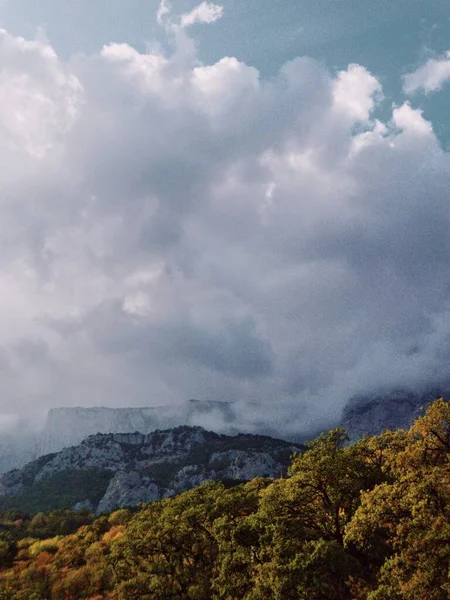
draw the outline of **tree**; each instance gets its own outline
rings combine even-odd
[[[395,453],[388,451],[386,460],[390,464],[394,478],[362,494],[362,501],[346,531],[345,544],[355,547],[365,554],[367,561],[371,563],[374,574],[373,590],[367,598],[380,600],[427,598],[431,600],[447,600],[450,596],[449,573],[450,569],[450,408],[446,402],[439,400],[432,405],[424,416],[416,421],[406,435],[402,451]]]

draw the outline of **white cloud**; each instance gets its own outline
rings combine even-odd
[[[366,121],[369,117],[376,103],[382,99],[382,90],[381,85],[374,76],[367,71],[364,67],[354,64],[350,64],[347,70],[339,72],[333,86],[333,95],[335,106],[340,110],[356,121]]]
[[[59,135],[70,129],[78,113],[82,87],[77,78],[63,69],[51,47],[39,41],[27,41],[22,38],[12,38],[5,30],[0,30],[0,53],[3,65],[0,74],[0,133],[12,151],[18,148],[24,148],[28,154],[41,158],[53,145],[58,144]]]
[[[416,385],[448,377],[447,355],[450,336],[448,277],[450,262],[449,160],[421,112],[408,104],[395,108],[385,123],[371,116],[382,91],[378,79],[356,64],[334,76],[313,60],[302,58],[289,62],[270,80],[231,56],[210,65],[201,65],[185,38],[169,57],[155,51],[145,55],[125,44],[109,44],[98,55],[62,61],[45,42],[28,42],[3,32],[0,37],[0,165],[0,365],[5,414],[12,403],[20,413],[33,407],[66,404],[155,404],[188,398],[259,400],[267,406],[260,417],[277,421],[285,434],[336,415],[347,396],[383,385]]]
[[[440,90],[445,83],[450,80],[450,51],[447,51],[442,57],[429,59],[426,63],[413,72],[406,74],[403,79],[403,88],[406,94],[411,94],[420,89],[427,93]]]
[[[157,13],[157,20],[158,24],[163,25],[168,15],[170,14],[171,10],[171,6],[168,0],[160,0],[160,2]]]
[[[220,19],[223,14],[223,7],[209,2],[204,1],[188,13],[181,16],[180,22],[181,28],[186,28],[198,23],[203,23],[210,24]]]
[[[433,131],[431,123],[425,120],[422,115],[422,111],[419,109],[413,109],[408,103],[404,103],[401,107],[394,108],[393,113],[393,122],[395,126],[407,132],[413,132],[414,135],[432,135]]]
[[[255,101],[255,96],[259,91],[259,74],[257,70],[242,63],[232,57],[227,57],[222,59],[214,65],[194,68],[192,74],[192,85],[193,91],[196,95],[196,101],[202,109],[218,118],[219,114],[225,115],[232,113],[232,107],[241,102],[251,103]]]
[[[123,302],[123,310],[127,313],[133,315],[141,316],[145,316],[151,313],[151,303],[149,295],[142,291],[138,291],[133,294],[126,295]]]

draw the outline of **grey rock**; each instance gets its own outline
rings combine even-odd
[[[90,506],[99,514],[118,508],[159,500],[191,488],[205,481],[226,480],[242,481],[262,476],[277,477],[285,473],[291,455],[302,449],[300,445],[264,436],[245,434],[229,436],[208,431],[200,427],[185,426],[146,434],[129,433],[94,434],[80,444],[40,458],[21,469],[7,473],[0,478],[0,495],[13,497],[21,490],[32,496],[34,486],[51,477],[58,479],[58,474],[81,470],[110,474],[109,484],[101,500],[94,507],[92,498],[82,498],[73,505],[78,508]]]
[[[277,473],[277,469],[281,469],[280,474],[283,469],[279,462],[274,459],[269,453],[265,452],[254,454],[250,454],[244,451],[238,450],[228,450],[230,451],[219,453],[214,453],[209,462],[212,465],[223,462],[227,466],[220,471],[222,478],[241,480],[249,480],[258,477],[274,477]]]
[[[72,510],[76,511],[87,510],[91,511],[92,512],[94,511],[94,507],[92,503],[89,499],[85,499],[87,500],[80,501],[75,504],[72,506]]]
[[[168,491],[152,482],[150,478],[143,476],[136,472],[118,472],[111,480],[107,490],[104,496],[97,507],[97,514],[105,513],[117,508],[135,505],[145,502],[152,502],[166,497]]]

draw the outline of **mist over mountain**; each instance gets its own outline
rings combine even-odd
[[[157,429],[165,429],[185,425],[195,425],[213,428],[217,431],[232,433],[237,433],[240,420],[238,408],[229,403],[190,400],[186,402],[171,406],[147,407],[143,408],[71,407],[54,408],[49,411],[44,424],[40,427],[24,420],[20,420],[0,433],[0,473],[20,467],[41,456],[78,444],[88,436],[99,433],[135,433],[147,434]]]
[[[0,473],[3,473],[11,469],[18,468],[35,459],[41,455],[42,443],[42,435],[41,431],[32,426],[26,420],[18,420],[15,424],[0,432]]]
[[[268,421],[261,406],[256,403],[239,403],[192,400],[171,406],[114,408],[104,407],[66,407],[50,409],[43,428],[33,428],[30,423],[23,420],[15,422],[14,427],[0,432],[0,474],[22,466],[40,457],[80,443],[89,436],[97,434],[148,434],[159,429],[166,429],[182,426],[199,426],[221,433],[232,435],[243,433],[264,434],[295,442],[303,442],[323,432],[326,428],[308,428],[300,412],[293,418],[289,428],[283,427],[283,422]],[[326,421],[328,427],[343,426],[353,441],[367,435],[376,435],[387,429],[408,428],[411,424],[432,401],[440,397],[450,398],[450,384],[417,391],[401,390],[356,397],[349,400],[339,419]]]
[[[10,415],[44,414],[50,407],[176,405],[180,398],[210,398],[239,406],[239,430],[270,427],[288,437],[323,429],[339,421],[348,398],[393,390],[422,390],[449,379],[450,327],[450,154],[438,134],[439,122],[426,108],[429,97],[446,93],[450,58],[444,51],[425,61],[403,56],[402,75],[397,75],[395,100],[383,86],[384,74],[355,61],[337,67],[304,55],[290,56],[269,76],[230,52],[209,63],[201,61],[195,39],[197,28],[213,29],[227,18],[227,7],[205,2],[196,7],[186,1],[178,7],[154,3],[154,25],[164,42],[135,45],[111,39],[94,51],[61,56],[45,35],[23,37],[0,28],[0,236],[2,252],[0,259],[0,424]]]
[[[130,433],[137,432],[146,434],[158,429],[166,429],[184,425],[211,426],[217,431],[234,432],[238,423],[237,409],[230,403],[199,401],[192,399],[184,403],[173,405],[139,408],[115,408],[99,407],[85,408],[79,407],[57,408],[50,410],[41,436],[40,455],[58,451],[65,447],[77,444],[90,435],[100,433]]]
[[[355,441],[365,436],[375,436],[386,430],[408,429],[415,420],[423,415],[424,411],[432,402],[441,397],[448,401],[450,397],[450,383],[439,387],[435,387],[420,391],[404,390],[396,390],[388,394],[373,394],[368,396],[352,398],[345,407],[340,425],[348,432],[351,441]]]

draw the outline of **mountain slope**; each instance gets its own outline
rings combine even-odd
[[[10,507],[36,511],[69,506],[93,508],[98,513],[106,512],[116,508],[165,498],[191,488],[206,480],[243,481],[262,476],[277,477],[285,473],[291,455],[301,450],[301,446],[265,436],[242,434],[227,436],[209,432],[200,427],[185,426],[151,433],[99,434],[88,437],[79,445],[39,458],[20,470],[11,471],[0,478],[0,511]]]
[[[346,406],[343,413],[342,425],[353,442],[367,435],[377,435],[386,430],[408,429],[411,425],[432,402],[441,397],[450,399],[450,385],[418,392],[407,390],[398,390],[388,394],[381,394],[370,396],[353,398]]]

